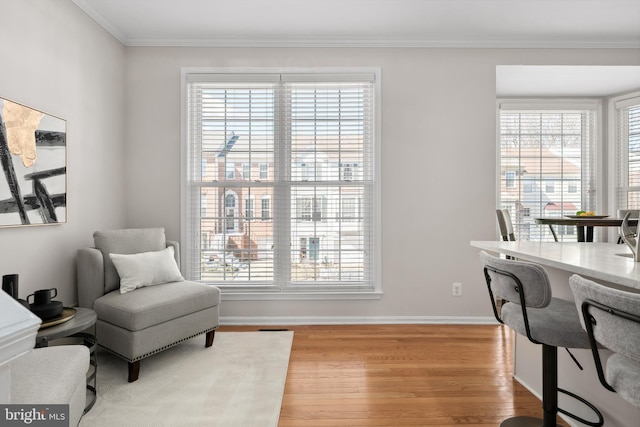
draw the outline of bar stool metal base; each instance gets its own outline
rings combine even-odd
[[[500,427],[543,427],[543,419],[534,417],[524,416],[517,416],[504,420],[500,425]]]

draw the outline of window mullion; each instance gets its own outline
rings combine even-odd
[[[275,100],[275,136],[274,147],[275,151],[274,202],[274,212],[273,219],[274,223],[275,245],[274,255],[275,259],[274,276],[276,283],[286,287],[290,281],[291,271],[290,267],[291,257],[291,189],[290,147],[291,143],[291,102],[289,92],[286,84],[281,82],[277,86]]]

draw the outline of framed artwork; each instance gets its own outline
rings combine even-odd
[[[66,121],[62,119],[0,97],[0,166],[2,170],[0,177],[0,227],[6,227],[66,223],[67,219],[66,208]]]

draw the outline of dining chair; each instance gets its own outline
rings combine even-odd
[[[496,212],[501,235],[503,241],[515,241],[516,239],[514,232],[513,223],[509,211],[506,209],[497,209]],[[554,229],[550,224],[549,227],[555,242],[558,242],[558,239]]]
[[[509,211],[506,209],[497,209],[496,212],[501,235],[503,241],[514,241],[516,240],[514,232],[513,225]]]
[[[640,209],[618,209],[617,212],[617,218],[624,218],[627,213],[631,213],[630,218],[639,218],[640,216]],[[624,243],[624,235],[625,234],[620,231],[617,242],[619,244]],[[630,230],[635,234],[637,234],[637,227],[630,227]]]
[[[589,337],[593,358],[600,383],[609,391],[617,392],[621,397],[636,407],[640,407],[640,294],[625,291],[608,287],[574,274],[569,278],[570,286],[574,296],[576,306],[581,313],[581,322]],[[598,348],[598,344],[614,352],[606,361],[606,367],[604,367]]]
[[[501,427],[530,426],[555,427],[557,414],[561,413],[587,425],[595,427],[603,425],[603,417],[599,410],[585,399],[571,392],[558,387],[558,364],[557,347],[589,349],[590,345],[588,336],[581,326],[578,312],[573,302],[553,297],[549,279],[546,270],[540,265],[527,261],[499,258],[482,251],[480,255],[484,268],[484,274],[495,318],[518,333],[527,337],[531,343],[542,345],[542,397],[543,419],[521,416],[510,418],[502,422]],[[558,406],[558,393],[572,398],[589,408],[599,420],[589,421]],[[499,314],[495,302],[496,298],[507,300]]]

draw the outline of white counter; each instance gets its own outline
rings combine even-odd
[[[602,243],[565,243],[521,241],[470,241],[471,246],[491,252],[505,254],[551,267],[590,277],[596,280],[600,280],[640,290],[640,264],[633,261],[630,250],[626,244]]]

